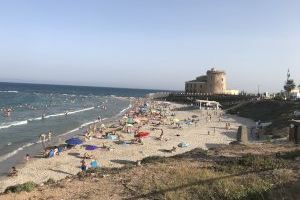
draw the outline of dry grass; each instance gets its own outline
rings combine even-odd
[[[266,146],[269,150],[257,148],[252,146],[248,147],[244,146],[234,147],[230,146],[212,150],[207,152],[199,149],[171,158],[157,157],[151,157],[143,160],[142,166],[138,167],[129,166],[122,169],[99,169],[74,177],[57,182],[50,181],[51,184],[40,187],[29,193],[25,192],[18,194],[8,194],[4,196],[0,196],[0,199],[108,199],[206,199],[222,200],[231,199],[264,199],[268,200],[291,199],[295,199],[299,193],[297,188],[300,184],[298,174],[300,172],[293,168],[295,161],[279,157],[275,155],[284,150],[284,155],[295,155],[287,152],[293,151],[299,147],[285,146],[277,147],[268,143]],[[239,153],[235,151],[236,155],[229,153],[233,150],[239,149]],[[251,150],[256,149],[255,154],[249,154]],[[224,154],[231,154],[225,158]]]

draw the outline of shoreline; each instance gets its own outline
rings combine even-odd
[[[40,140],[35,140],[20,147],[9,153],[0,156],[0,163],[2,163],[2,165],[0,169],[0,181],[6,178],[7,178],[7,173],[11,167],[12,166],[14,166],[18,168],[18,169],[23,168],[26,163],[24,159],[24,155],[28,154],[32,156],[31,160],[39,159],[40,158],[35,158],[37,154],[41,152],[43,149],[41,144],[42,144]],[[59,144],[67,139],[71,137],[82,136],[82,131],[90,125],[92,124],[99,123],[98,120],[94,120],[82,124],[79,126],[73,129],[63,133],[53,136],[51,142],[47,145],[50,146],[54,146]],[[128,101],[129,105],[125,108],[121,110],[120,111],[119,113],[113,116],[107,118],[103,118],[100,123],[110,123],[119,119],[122,114],[131,108],[131,103],[129,98],[124,97],[113,97],[115,98]]]
[[[222,130],[222,127],[217,127],[216,133],[209,134],[208,136],[207,131],[212,131],[211,125],[215,125],[217,121],[208,124],[204,122],[203,111],[195,110],[190,111],[174,111],[177,117],[182,119],[192,115],[196,114],[201,116],[201,121],[198,127],[193,127],[185,126],[183,131],[168,129],[164,126],[166,134],[170,141],[161,141],[153,140],[154,136],[159,136],[159,131],[151,131],[151,138],[145,139],[145,145],[118,145],[113,142],[106,139],[95,139],[85,142],[84,145],[93,144],[99,146],[103,143],[109,144],[114,147],[114,151],[106,151],[100,150],[92,153],[97,153],[96,159],[104,167],[122,167],[124,162],[134,162],[148,156],[171,156],[177,154],[182,153],[197,147],[204,148],[209,148],[216,145],[227,144],[234,140],[237,128],[237,126],[241,124],[246,125],[255,123],[251,120],[231,115],[225,115],[222,117],[222,121],[229,121],[233,123],[233,130],[229,131],[230,132]],[[57,180],[62,179],[69,175],[75,175],[80,171],[79,166],[81,158],[80,156],[85,152],[82,148],[77,148],[68,150],[63,153],[63,155],[52,158],[36,158],[26,163],[18,165],[18,170],[26,175],[22,174],[15,178],[4,177],[1,181],[4,185],[0,185],[0,191],[2,191],[8,186],[29,181],[33,181],[40,184],[46,181],[50,178]],[[169,149],[181,142],[189,142],[191,146],[186,148],[180,148],[175,154],[167,154],[161,150],[164,148]],[[105,123],[115,123],[123,115],[121,114],[106,120]],[[144,125],[143,130],[151,130],[150,125]],[[171,103],[172,106],[180,107],[184,105]],[[126,139],[131,137],[131,135],[123,133]],[[174,136],[175,133],[179,133],[181,137]],[[18,177],[23,175],[22,179]],[[204,140],[200,140],[203,136]],[[40,177],[36,175],[40,173]],[[132,109],[135,108],[133,104]]]

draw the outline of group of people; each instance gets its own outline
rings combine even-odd
[[[97,161],[94,159],[93,158],[88,166],[88,164],[84,158],[82,161],[81,159],[81,167],[80,167],[82,172],[86,172],[88,169],[89,168],[95,168],[99,167]]]
[[[11,109],[13,108],[3,108],[2,111],[3,109],[3,113],[5,117],[10,117],[13,110]]]

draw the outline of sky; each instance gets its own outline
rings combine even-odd
[[[206,73],[212,67],[226,71],[228,88],[256,92],[259,84],[261,91],[275,92],[282,90],[288,69],[296,83],[300,85],[300,1],[296,0],[250,0],[246,1],[232,0],[105,0],[25,0],[0,0],[0,82],[19,82],[81,85],[137,88],[184,90],[184,82]]]

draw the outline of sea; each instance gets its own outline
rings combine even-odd
[[[147,93],[159,92],[155,90],[131,89],[117,88],[76,86],[54,85],[31,84],[17,83],[0,83],[0,176],[6,174],[9,168],[23,162],[26,153],[35,154],[43,149],[39,139],[41,134],[46,134],[51,131],[53,140],[66,139],[82,133],[88,125],[95,122],[100,118],[106,122],[117,117],[131,107],[130,97],[144,97]],[[12,110],[10,116],[6,116],[5,111],[8,109]]]

